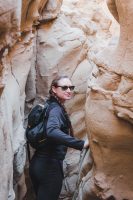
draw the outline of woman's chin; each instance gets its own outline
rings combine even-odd
[[[61,101],[64,101],[69,100],[73,97],[69,96],[65,96],[64,98],[60,98]]]
[[[65,100],[69,100],[73,97],[69,96],[65,98],[67,99]]]

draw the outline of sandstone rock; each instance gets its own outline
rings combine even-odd
[[[60,12],[60,10],[63,0],[53,0],[55,1],[51,0],[48,0],[47,4],[46,5],[45,9],[43,9],[41,13],[40,20],[41,21],[45,22],[46,20],[46,22],[53,19],[57,18],[57,17]]]
[[[27,79],[28,74],[31,67],[31,62],[33,55],[33,42],[27,44],[27,39],[15,45],[11,52],[3,60],[4,68],[6,65],[6,72],[5,87],[1,95],[1,105],[0,109],[1,115],[1,143],[1,149],[0,153],[2,154],[3,159],[1,158],[2,163],[1,170],[3,174],[0,179],[0,182],[2,186],[0,193],[3,200],[9,199],[13,200],[15,195],[12,188],[17,186],[16,185],[19,181],[20,178],[23,173],[25,162],[26,157],[25,152],[25,138],[24,140],[25,131],[23,127],[24,111],[25,91],[25,87]],[[13,169],[14,171],[14,187],[13,184]]]
[[[47,21],[55,19],[59,13],[61,5],[62,5],[62,0],[34,0],[36,1],[30,0],[23,0],[22,7],[21,27],[21,31],[24,32],[32,31],[34,25],[35,26],[41,23],[42,22],[47,22]]]
[[[85,59],[79,64],[75,70],[75,71],[72,76],[71,80],[72,80],[73,85],[75,85],[75,90],[73,99],[67,104],[67,107],[71,116],[71,119],[73,126],[75,136],[82,138],[85,137],[86,133],[85,120],[85,111],[84,107],[86,99],[87,82],[89,74],[91,74],[93,66],[87,61],[89,60]]]
[[[21,31],[24,32],[32,31],[32,27],[34,24],[35,26],[39,18],[39,9],[40,1],[42,4],[42,1],[40,0],[34,0],[36,1],[30,0],[23,0],[22,3],[22,9],[21,24]],[[47,1],[43,1],[45,2]],[[45,3],[44,4],[45,7]]]
[[[38,40],[37,49],[38,47],[37,56],[37,94],[40,99],[46,95],[48,94],[48,89],[54,76],[58,74],[57,73],[61,74],[65,74],[71,77],[75,70],[78,64],[82,61],[85,56],[87,51],[84,47],[86,38],[84,34],[80,29],[76,28],[71,28],[60,16],[54,23],[54,24],[50,22],[45,25],[41,26],[38,32]]]
[[[107,0],[108,8],[109,6],[110,11],[118,22],[119,22],[119,18],[118,14],[115,0]]]
[[[20,28],[21,10],[21,0],[14,0],[12,1],[9,0],[5,1],[0,1],[0,59],[3,53],[5,48],[10,47],[15,43],[20,33]],[[2,49],[3,47],[3,51]]]
[[[82,192],[80,189],[79,199],[99,199],[133,199],[133,194],[132,190],[133,184],[132,179],[132,161],[133,163],[132,154],[133,150],[132,145],[133,136],[132,113],[133,104],[132,103],[133,80],[132,61],[132,33],[132,24],[133,22],[132,13],[133,1],[120,1],[122,2],[115,1],[117,8],[121,30],[119,42],[117,46],[113,48],[105,48],[93,61],[99,66],[99,72],[98,77],[96,77],[93,85],[91,85],[91,90],[87,98],[86,105],[86,119],[89,132],[90,143],[92,154],[94,164],[90,173],[89,179],[85,178],[87,180],[86,184],[82,185]],[[124,18],[125,14],[127,18]]]
[[[73,83],[76,87],[74,98],[70,103],[66,105],[70,113],[76,137],[84,138],[86,133],[85,118],[85,110],[84,106],[86,99],[86,91],[87,89],[86,116],[87,128],[91,135],[90,139],[91,145],[92,159],[89,152],[86,153],[84,159],[81,161],[79,177],[78,173],[79,152],[70,149],[65,161],[65,176],[64,185],[61,198],[71,200],[76,187],[76,181],[79,180],[77,188],[78,192],[78,199],[84,200],[89,198],[96,200],[100,198],[105,199],[111,196],[118,199],[123,198],[132,197],[132,184],[131,180],[132,164],[132,147],[131,143],[132,139],[131,135],[133,118],[132,99],[133,95],[132,90],[132,30],[132,4],[131,0],[125,3],[124,0],[120,3],[117,1],[108,1],[110,9],[118,21],[118,13],[121,26],[121,36],[119,44],[115,52],[107,49],[101,54],[95,58],[96,53],[98,52],[109,43],[109,41],[112,48],[117,42],[117,36],[110,42],[111,35],[118,29],[116,25],[108,15],[103,0],[92,1],[80,0],[64,1],[61,13],[59,16],[60,8],[62,4],[62,0],[27,0],[29,1],[13,0],[12,2],[8,1],[1,1],[0,4],[0,34],[0,118],[0,158],[1,156],[0,196],[0,200],[14,200],[15,196],[19,200],[23,199],[26,191],[25,184],[25,178],[23,173],[25,161],[25,144],[23,123],[24,119],[24,106],[26,109],[26,115],[34,102],[43,101],[48,93],[48,89],[52,79],[57,73],[69,75],[72,79]],[[126,8],[127,17],[123,19],[125,9],[123,5],[127,4]],[[112,176],[111,167],[115,168],[117,166],[116,170]],[[20,38],[20,24],[22,33]],[[99,73],[95,65],[99,66]],[[129,182],[126,186],[124,180]],[[124,195],[121,191],[127,191]],[[120,155],[118,160],[116,154]],[[104,122],[105,127],[101,126]]]

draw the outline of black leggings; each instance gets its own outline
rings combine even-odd
[[[37,197],[37,200],[58,200],[58,198],[60,194],[62,186],[63,176],[62,161],[46,157],[34,155],[34,157],[33,157],[30,165],[29,172],[34,189]]]

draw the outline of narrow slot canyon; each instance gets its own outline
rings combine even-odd
[[[0,3],[0,166],[1,170],[0,181],[0,200],[35,200],[35,196],[28,173],[29,167],[25,131],[27,124],[27,118],[31,108],[40,103],[43,104],[49,94],[49,90],[52,80],[58,75],[67,75],[71,80],[75,88],[73,98],[65,104],[72,123],[75,138],[89,140],[89,149],[80,151],[69,148],[63,164],[64,176],[63,184],[59,200],[133,200],[133,88],[133,0],[115,0],[14,0],[1,0]],[[34,154],[34,150],[30,148],[32,156]]]

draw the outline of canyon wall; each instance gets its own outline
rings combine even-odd
[[[133,61],[133,38],[132,34],[133,24],[133,1],[120,1],[114,0],[116,1],[108,1],[109,8],[111,12],[120,24],[120,35],[118,43],[114,46],[109,46],[93,57],[93,61],[98,67],[98,73],[88,84],[88,88],[86,104],[86,121],[88,133],[89,134],[92,163],[91,167],[87,174],[85,174],[80,183],[77,200],[85,200],[89,199],[93,200],[121,200],[126,199],[130,200],[133,199],[133,190],[132,192],[133,183],[132,179],[133,161],[132,157],[133,151],[133,147],[132,143],[133,139],[133,69],[132,65]]]
[[[24,122],[24,118],[25,100],[31,107],[31,101],[34,102],[36,95],[36,43],[37,25],[46,20],[52,20],[56,18],[59,12],[62,1],[35,1],[30,0],[28,1],[15,0],[11,1],[0,1],[0,16],[1,14],[0,23],[0,79],[0,128],[0,156],[1,160],[0,164],[1,168],[0,185],[0,200],[15,199],[24,199],[26,192],[25,178],[23,173],[26,159],[26,151]]]
[[[0,186],[0,200],[15,199],[20,200],[24,199],[26,192],[25,176],[23,172],[26,161],[25,128],[24,122],[31,107],[37,103],[42,102],[46,99],[51,81],[57,74],[65,74],[69,76],[76,87],[74,97],[66,106],[70,115],[74,129],[74,136],[85,139],[87,134],[90,140],[90,150],[82,152],[81,156],[79,151],[69,150],[64,163],[65,179],[60,199],[68,200],[75,199],[80,199],[84,200],[93,199],[132,199],[132,177],[131,173],[132,169],[132,124],[133,120],[132,113],[132,82],[132,14],[133,3],[129,0],[126,4],[123,0],[119,2],[114,0],[108,0],[109,9],[121,26],[120,39],[119,36],[119,26],[110,13],[104,0],[92,0],[88,2],[85,0],[22,0],[15,0],[11,1],[0,1],[0,65],[0,138],[1,143],[0,148],[1,167]],[[125,185],[123,181],[130,183]],[[126,187],[126,192],[122,193]]]

